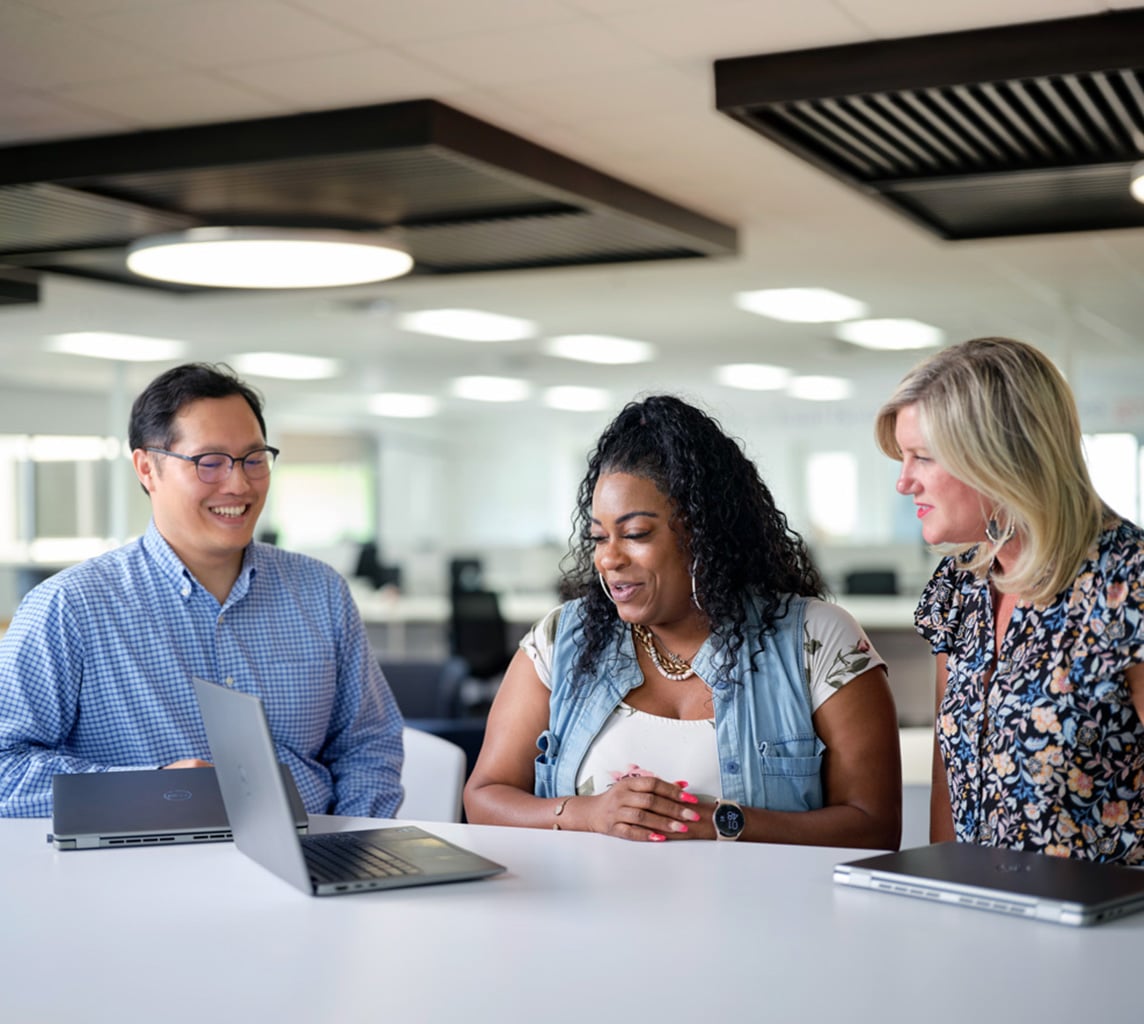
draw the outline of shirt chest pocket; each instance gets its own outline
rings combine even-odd
[[[766,793],[766,807],[775,810],[808,810],[822,807],[822,757],[825,746],[816,734],[764,741],[759,744],[759,762]]]

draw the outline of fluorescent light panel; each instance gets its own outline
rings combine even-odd
[[[716,368],[715,375],[719,383],[730,387],[758,391],[783,389],[791,379],[791,372],[786,368],[765,364],[728,364]]]
[[[475,342],[496,342],[522,340],[533,337],[537,332],[537,325],[530,320],[470,309],[431,309],[405,313],[398,316],[396,322],[401,329],[414,332]]]
[[[452,385],[452,391],[455,396],[475,401],[494,402],[511,402],[522,401],[528,398],[531,392],[531,387],[528,382],[520,379],[489,376],[468,376],[455,379]]]
[[[369,411],[375,415],[386,417],[411,419],[432,417],[438,413],[440,404],[437,398],[428,395],[392,392],[385,392],[371,396],[368,403]]]
[[[806,375],[793,378],[787,386],[787,392],[791,397],[811,401],[834,401],[843,400],[851,396],[853,389],[852,383],[844,378],[829,376]]]
[[[900,318],[859,320],[837,325],[834,332],[838,339],[869,349],[897,351],[940,346],[945,340],[944,332],[935,326],[911,319]]]
[[[578,334],[558,336],[547,339],[543,345],[543,350],[550,355],[571,360],[610,365],[633,364],[651,361],[656,355],[656,347],[649,342],[605,335]]]
[[[785,288],[738,292],[735,296],[735,304],[742,310],[773,319],[788,322],[813,323],[833,322],[857,319],[865,316],[867,312],[866,304],[850,297],[823,288]]]
[[[110,332],[93,331],[66,333],[48,337],[46,347],[51,351],[68,354],[129,362],[140,362],[174,360],[183,356],[189,347],[185,341]]]
[[[610,403],[610,396],[608,392],[598,388],[578,386],[554,386],[546,389],[543,396],[543,402],[548,407],[565,411],[586,412],[594,412],[606,409]]]
[[[237,355],[233,360],[235,369],[242,374],[283,379],[301,380],[326,379],[337,376],[341,371],[341,363],[336,359],[275,352],[254,352]]]

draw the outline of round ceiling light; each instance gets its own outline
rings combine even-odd
[[[412,256],[391,244],[372,236],[343,231],[300,229],[207,227],[139,239],[128,247],[127,267],[136,274],[157,280],[203,287],[251,289],[277,289],[333,287],[376,282],[401,276],[413,268]]]

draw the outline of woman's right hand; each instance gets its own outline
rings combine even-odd
[[[637,841],[663,842],[667,839],[702,838],[706,836],[696,834],[692,826],[702,818],[693,806],[699,801],[681,785],[650,776],[636,776],[622,779],[602,794],[571,799],[563,812],[571,827]]]

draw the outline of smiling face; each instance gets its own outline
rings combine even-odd
[[[912,496],[922,527],[923,538],[930,544],[950,543],[961,544],[977,543],[985,540],[984,528],[991,503],[982,494],[953,476],[933,459],[922,431],[916,405],[906,405],[897,412],[895,423],[895,437],[902,456],[902,466],[897,485],[900,494]]]
[[[200,578],[223,569],[239,572],[244,549],[250,542],[269,489],[270,478],[249,481],[239,463],[225,480],[208,485],[199,480],[193,463],[138,449],[133,454],[137,475],[150,496],[156,528],[184,563]],[[221,452],[240,457],[266,444],[254,412],[240,394],[223,398],[197,400],[186,405],[174,419],[175,440],[170,450],[190,457],[208,452]]]
[[[593,495],[591,535],[595,543],[594,565],[602,576],[623,620],[657,627],[670,626],[696,617],[696,609],[692,602],[690,570],[683,540],[671,525],[672,508],[667,498],[650,479],[623,473],[604,473],[599,477]]]

